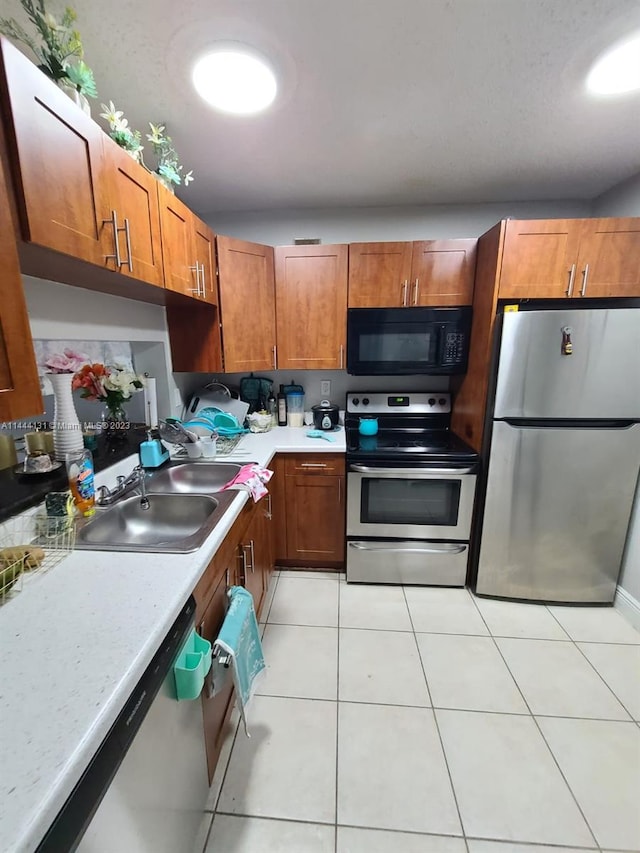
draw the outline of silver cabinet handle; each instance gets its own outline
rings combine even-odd
[[[272,348],[273,356],[273,368],[277,370],[277,348],[275,344]]]
[[[582,284],[580,292],[580,297],[584,297],[586,294],[587,283],[589,271],[589,264],[587,263],[584,268],[582,273],[583,277]]]
[[[201,288],[201,294],[203,298],[206,298],[206,277],[205,266],[203,262],[200,266]],[[198,265],[198,262],[195,263]]]
[[[408,280],[406,280],[401,284],[402,290],[402,306],[405,307],[407,306],[407,298]]]
[[[272,511],[272,498],[271,493],[268,493],[266,497],[267,497],[267,509],[265,513],[266,518],[270,520],[271,520],[273,516]]]
[[[199,263],[196,259],[195,265],[189,266],[190,271],[195,273],[196,277],[196,288],[192,288],[191,291],[193,293],[197,296],[201,296],[200,285],[200,270]]]
[[[113,226],[114,236],[114,243],[115,249],[114,254],[105,255],[105,259],[114,259],[117,266],[121,267],[123,264],[120,253],[119,242],[118,237],[119,231],[123,229],[118,226],[117,214],[116,210],[112,210],[110,219],[103,220],[103,224],[107,224],[109,223]]]
[[[247,567],[248,569],[246,552],[245,550],[246,546],[242,545],[240,547],[240,553],[242,561],[242,584],[245,585],[247,580]]]
[[[255,540],[251,539],[249,544],[251,556],[251,571],[255,573],[255,558],[254,545],[254,541]]]
[[[424,475],[434,476],[443,475],[461,475],[473,473],[474,469],[472,467],[458,468],[417,468],[413,469],[407,468],[390,468],[374,467],[356,464],[351,464],[348,470],[372,475],[379,474],[402,474],[408,476],[408,478]]]
[[[128,266],[130,272],[133,272],[132,254],[131,249],[130,229],[130,225],[129,220],[125,217],[124,222],[125,239],[127,250],[127,258],[126,262]]]
[[[340,369],[343,369],[344,363],[344,346],[342,343],[340,346],[340,353],[339,357],[340,361]]]
[[[368,551],[383,551],[386,553],[405,553],[428,554],[453,555],[460,554],[466,550],[467,545],[459,545],[451,547],[438,548],[434,547],[427,548],[425,547],[413,547],[403,548],[381,545],[369,545],[358,542],[348,542],[349,547],[355,550]]]
[[[414,295],[414,299],[413,304],[414,306],[418,304],[419,284],[419,278],[416,278],[414,288],[415,286]]]
[[[340,505],[342,501],[342,495],[341,478],[338,478],[338,505]]]
[[[302,462],[301,464],[300,462],[300,467],[307,468],[325,468],[327,467],[326,463],[316,463]]]
[[[568,297],[572,296],[573,289],[575,277],[576,268],[576,264],[573,263],[569,272],[569,280],[567,289],[564,294]]]

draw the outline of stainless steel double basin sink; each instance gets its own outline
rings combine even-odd
[[[98,508],[94,516],[77,524],[76,547],[80,549],[164,553],[187,553],[197,550],[213,530],[236,496],[236,490],[218,491],[236,475],[242,466],[236,463],[213,462],[178,462],[146,474],[145,484],[149,503],[148,508],[143,508],[139,490],[105,508]]]

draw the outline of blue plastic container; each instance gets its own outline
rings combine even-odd
[[[378,434],[378,422],[377,418],[361,418],[359,422],[359,433],[364,436],[372,436]]]

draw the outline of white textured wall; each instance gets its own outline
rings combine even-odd
[[[417,207],[386,207],[321,210],[276,210],[226,214],[212,214],[205,218],[217,233],[272,245],[291,245],[296,237],[318,237],[325,243],[409,240],[478,237],[503,218],[560,218],[587,217],[591,215],[591,203],[586,201],[561,201],[464,205],[437,205]]]

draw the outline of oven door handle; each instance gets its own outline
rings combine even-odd
[[[388,468],[367,466],[359,464],[352,464],[348,467],[350,471],[368,474],[403,474],[409,476],[424,474],[433,475],[461,475],[474,473],[474,467],[454,468],[431,468],[427,467],[421,468]]]
[[[390,553],[405,553],[428,554],[443,554],[454,555],[459,554],[465,551],[467,546],[465,545],[445,546],[441,548],[435,547],[423,547],[413,546],[402,548],[371,543],[367,544],[360,542],[349,542],[348,546],[356,550],[367,551],[384,551]]]

